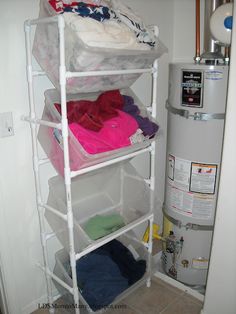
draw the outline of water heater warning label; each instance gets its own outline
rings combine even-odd
[[[191,170],[190,186],[190,190],[191,192],[208,194],[214,194],[215,192],[216,179],[217,171],[217,165],[208,164],[192,163]]]
[[[201,71],[189,71],[183,70],[182,73],[182,84],[181,82],[182,88],[182,97],[181,101],[183,106],[186,106],[200,108],[202,107],[202,96],[203,82],[202,84],[203,75]]]
[[[167,173],[168,177],[166,205],[172,211],[184,214],[194,218],[209,219],[213,217],[215,201],[215,195],[217,171],[217,165],[213,164],[199,163],[193,162],[189,160],[179,158],[169,153],[168,158]]]

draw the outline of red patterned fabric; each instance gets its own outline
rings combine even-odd
[[[69,4],[65,4],[62,0],[49,0],[49,3],[57,13],[62,13],[64,8],[78,6],[79,2],[80,3],[84,1],[73,1],[73,2]],[[92,7],[99,7],[95,4],[90,3],[89,6]]]
[[[124,100],[118,89],[111,91],[107,91],[103,93],[94,101],[85,100],[73,101],[67,101],[67,116],[69,124],[73,123],[77,123],[87,129],[94,131],[99,131],[103,126],[103,122],[118,116],[117,110],[122,110],[124,104]],[[60,104],[54,104],[59,113],[61,113],[61,108]]]

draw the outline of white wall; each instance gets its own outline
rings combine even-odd
[[[168,53],[164,54],[159,61],[158,97],[157,102],[157,117],[160,127],[159,136],[157,142],[156,177],[156,203],[155,222],[162,225],[162,206],[164,199],[165,162],[166,156],[166,140],[167,118],[167,112],[165,108],[165,103],[168,96],[168,65],[171,61],[173,57],[172,53],[173,49],[173,41],[174,1],[172,0],[161,0],[157,1],[153,0],[148,0],[147,2],[139,0],[139,1],[130,0],[125,2],[135,8],[137,12],[141,13],[145,21],[145,22],[151,25],[154,24],[159,26],[160,34],[160,38],[168,49]],[[136,93],[144,103],[151,103],[150,95],[151,79],[150,75],[144,75],[132,86]],[[142,169],[144,175],[147,168],[148,159],[147,156],[141,156],[136,159],[134,163],[138,169]]]
[[[202,313],[207,314],[236,314],[236,253],[235,236],[236,214],[235,178],[236,172],[236,149],[235,142],[236,126],[235,122],[236,112],[236,97],[235,93],[236,77],[236,27],[234,23],[232,43],[228,96],[225,127],[221,175],[218,196],[218,200],[212,249],[204,307]],[[234,21],[236,18],[236,6],[234,9]]]
[[[1,102],[0,113],[9,111],[13,113],[15,135],[7,138],[0,138],[0,145],[1,149],[0,162],[0,258],[2,262],[1,269],[3,273],[10,314],[28,313],[37,307],[37,303],[44,300],[45,290],[44,274],[34,265],[41,259],[41,251],[38,222],[35,200],[34,178],[32,168],[30,128],[28,124],[21,120],[21,115],[28,115],[28,104],[25,65],[25,50],[23,24],[25,19],[38,17],[38,0],[13,0],[1,2],[0,36],[1,40],[0,58],[1,80],[0,88]],[[173,38],[173,0],[151,0],[144,2],[140,0],[131,0],[126,1],[141,12],[147,23],[159,24],[160,30],[160,36],[171,52]],[[163,136],[158,145],[159,154],[157,165],[158,183],[160,187],[159,198],[163,199],[164,183],[165,141],[166,113],[164,107],[164,103],[167,97],[167,78],[168,74],[167,65],[171,56],[172,55],[163,56],[160,61],[158,112],[160,124],[163,128]],[[40,112],[43,107],[43,90],[52,86],[46,78],[40,78],[36,92],[36,102]],[[148,99],[146,79],[137,82],[134,88],[141,98]],[[52,247],[51,252],[55,251],[56,247]],[[46,175],[50,174],[49,169]]]
[[[15,136],[0,139],[1,152],[0,157],[0,246],[1,261],[10,313],[22,313],[25,306],[44,294],[45,287],[44,279],[40,271],[36,268],[35,264],[37,260],[41,260],[41,250],[39,242],[39,235],[37,214],[35,204],[34,181],[32,169],[31,150],[31,143],[29,125],[21,121],[21,116],[28,113],[27,86],[25,71],[25,50],[23,24],[24,20],[30,17],[37,17],[38,11],[38,1],[25,0],[20,2],[16,1],[1,3],[2,12],[0,22],[0,36],[2,40],[0,52],[1,84],[0,83],[1,106],[1,112],[6,112],[11,111],[13,114]],[[49,84],[45,81],[40,83],[40,89]]]

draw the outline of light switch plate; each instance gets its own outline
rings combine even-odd
[[[13,122],[12,112],[7,112],[3,113],[0,113],[0,137],[5,137],[12,136],[14,135]]]

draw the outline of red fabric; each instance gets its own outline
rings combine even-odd
[[[118,116],[117,110],[122,110],[124,103],[123,98],[118,89],[111,91],[107,91],[101,94],[95,101],[83,100],[76,101],[71,101],[67,102],[67,113],[68,123],[70,124],[75,122],[87,129],[95,131],[99,131],[103,126],[103,122],[115,117]],[[60,104],[54,104],[59,113],[61,114],[61,108]]]
[[[64,1],[53,0],[49,0],[49,2],[50,4],[57,13],[61,13],[63,12],[63,8],[67,7],[71,7],[79,5],[77,4],[82,2],[84,1],[75,1],[70,4],[66,4],[62,2]],[[88,6],[93,7],[100,7],[95,4],[88,4]]]
[[[57,13],[59,13],[63,12],[63,3],[60,1],[54,0],[50,0],[49,3]]]

